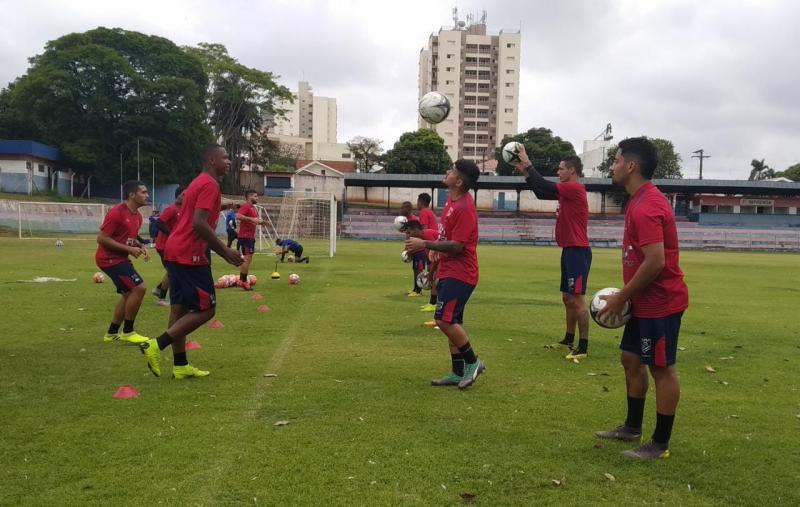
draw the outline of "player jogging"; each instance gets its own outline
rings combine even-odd
[[[570,360],[587,357],[588,351],[589,327],[589,315],[584,296],[587,289],[592,254],[588,239],[588,202],[585,186],[578,181],[582,174],[582,162],[578,156],[568,156],[560,161],[557,174],[560,182],[555,183],[545,179],[532,165],[521,143],[517,153],[520,160],[517,164],[517,170],[526,177],[526,181],[539,199],[548,200],[559,200],[556,214],[555,237],[557,244],[562,248],[561,261],[561,283],[560,288],[566,315],[566,329],[565,336],[559,343],[573,350],[565,357]],[[576,328],[576,324],[579,332],[579,340],[577,348],[573,348]]]
[[[169,277],[171,306],[168,330],[155,339],[150,339],[140,347],[154,376],[161,376],[160,361],[161,351],[172,345],[174,362],[173,377],[177,379],[207,376],[211,372],[200,370],[189,364],[185,347],[186,337],[214,316],[216,305],[214,283],[210,266],[210,250],[216,252],[222,259],[235,266],[241,265],[243,261],[238,251],[226,247],[217,237],[215,231],[221,208],[221,196],[219,182],[228,172],[230,163],[226,150],[220,145],[212,145],[205,148],[202,154],[203,170],[190,184],[184,192],[181,216],[169,236],[164,251],[164,258]]]
[[[414,237],[406,238],[405,249],[410,253],[419,252],[425,249],[436,251],[440,254],[437,285],[438,293],[435,317],[437,325],[448,338],[451,356],[452,371],[442,378],[432,381],[433,386],[446,386],[457,385],[461,390],[470,387],[486,367],[472,349],[468,336],[462,325],[465,306],[478,282],[478,264],[476,250],[478,239],[478,224],[476,208],[469,190],[476,186],[480,173],[476,164],[466,160],[458,160],[445,176],[443,182],[450,192],[441,217],[439,241],[428,241]]]
[[[257,203],[258,193],[254,190],[247,190],[245,193],[245,204],[240,207],[236,215],[236,219],[240,222],[237,244],[237,248],[242,254],[244,261],[240,268],[240,278],[237,282],[237,285],[247,291],[252,290],[248,278],[249,270],[255,247],[255,234],[257,225],[261,225],[264,221],[258,218],[258,213],[254,205]]]
[[[126,200],[112,208],[106,215],[97,235],[97,247],[95,257],[97,266],[109,276],[121,298],[115,308],[111,322],[103,340],[109,342],[120,340],[136,344],[145,343],[149,338],[134,332],[134,323],[146,291],[144,281],[134,268],[128,256],[132,255],[136,258],[142,256],[148,261],[148,253],[140,241],[139,233],[143,220],[138,210],[147,204],[149,195],[144,182],[132,180],[124,183],[123,190]]]
[[[174,203],[163,210],[155,224],[160,233],[156,236],[155,248],[166,271],[166,267],[164,263],[164,250],[166,243],[168,237],[180,217],[180,209],[182,202],[182,190],[179,186],[175,191],[175,199]],[[152,293],[157,299],[158,306],[169,306],[169,303],[165,300],[169,287],[169,283],[168,274],[165,272],[158,286],[153,289]]]
[[[641,137],[620,141],[612,167],[612,182],[623,187],[630,197],[626,206],[622,256],[624,286],[619,294],[604,297],[608,304],[599,313],[620,314],[627,300],[631,303],[632,315],[625,327],[620,346],[627,390],[627,417],[623,425],[609,431],[596,432],[599,438],[640,442],[645,401],[648,388],[648,368],[655,381],[656,405],[656,426],[650,441],[622,454],[628,457],[642,459],[669,458],[669,445],[679,394],[679,383],[675,366],[678,337],[683,313],[688,306],[688,292],[679,263],[679,246],[676,223],[670,203],[650,180],[658,163],[656,148],[648,139]]]

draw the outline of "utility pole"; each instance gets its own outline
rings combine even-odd
[[[699,179],[702,180],[703,178],[703,159],[712,157],[704,154],[704,149],[700,149],[693,152],[692,158],[699,158]]]

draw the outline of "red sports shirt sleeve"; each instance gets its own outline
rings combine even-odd
[[[556,184],[557,191],[559,196],[565,199],[570,200],[574,200],[582,197],[582,184],[575,182],[560,182]]]
[[[199,189],[195,209],[202,209],[210,211],[218,204],[220,197],[219,187],[213,182],[210,181],[205,184]]]
[[[118,227],[121,225],[120,216],[116,208],[112,208],[112,209],[105,217],[100,229],[104,233],[109,236],[113,236]]]
[[[159,218],[163,223],[168,224],[169,220],[173,218],[177,212],[177,206],[171,205],[166,208],[161,214]]]

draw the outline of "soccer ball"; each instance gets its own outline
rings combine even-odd
[[[294,285],[295,285],[299,284],[300,280],[300,278],[298,274],[289,274],[288,280],[289,284]]]
[[[250,285],[254,285],[257,283],[257,279],[256,275],[249,274],[247,278]]]
[[[401,260],[405,263],[411,262],[412,258],[406,250],[403,250],[401,254]]]
[[[429,275],[428,271],[423,271],[417,274],[416,281],[417,285],[421,288],[425,290],[431,289],[431,283],[432,281]]]
[[[400,215],[401,216],[397,216],[394,220],[394,226],[398,231],[402,229],[407,223],[408,221],[407,217]]]
[[[102,272],[97,272],[92,276],[94,283],[103,283],[105,280],[105,276]]]
[[[56,240],[55,245],[58,248],[60,248],[64,246],[64,242],[61,240]]]
[[[626,301],[620,318],[612,317],[608,315],[598,316],[598,312],[607,305],[606,301],[600,298],[600,296],[605,296],[621,292],[616,288],[605,288],[598,291],[592,298],[590,306],[590,313],[593,319],[599,326],[611,329],[620,327],[627,323],[631,315],[630,311],[631,309],[629,301]]]
[[[518,154],[519,147],[523,145],[520,143],[512,141],[504,145],[501,152],[503,159],[506,163],[511,164],[518,162],[520,160]]]
[[[449,99],[443,94],[435,90],[424,95],[419,101],[418,110],[421,117],[430,124],[437,124],[446,119],[449,114],[451,108]]]
[[[286,261],[290,263],[294,263],[296,261],[295,256],[290,254],[286,257]]]

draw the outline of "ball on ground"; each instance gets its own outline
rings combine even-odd
[[[98,272],[94,273],[93,278],[94,283],[103,283],[105,280],[105,275],[101,272]]]
[[[298,274],[293,273],[289,275],[288,280],[289,284],[294,285],[295,285],[299,284],[300,280],[300,278]]]

